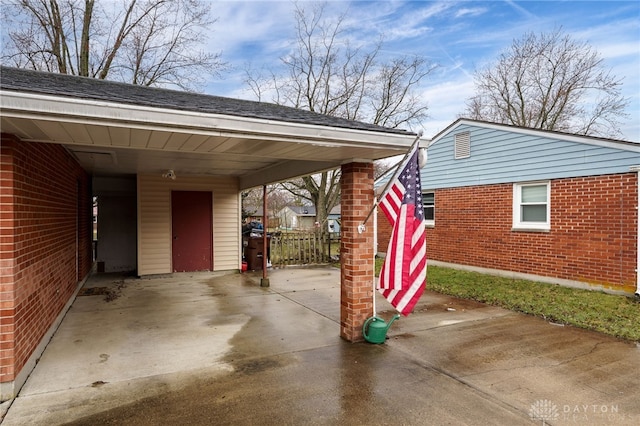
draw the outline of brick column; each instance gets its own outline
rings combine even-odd
[[[365,231],[359,234],[358,228],[372,207],[374,199],[373,182],[373,163],[350,163],[342,166],[341,187],[341,325],[340,337],[353,342],[362,340],[362,326],[367,317],[372,315],[373,305],[372,301],[373,293],[374,250],[373,245],[373,219],[368,220]]]

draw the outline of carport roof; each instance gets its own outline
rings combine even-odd
[[[172,109],[196,112],[228,115],[289,122],[312,124],[391,133],[407,134],[405,130],[393,129],[356,121],[349,120],[289,107],[267,103],[151,87],[56,73],[46,73],[15,68],[1,67],[1,85],[3,90],[21,91],[27,93],[54,95],[79,99],[105,101],[133,105]]]
[[[171,168],[179,175],[189,174],[239,177],[242,188],[259,185],[332,168],[349,161],[369,161],[404,153],[415,137],[413,133],[267,103],[170,90],[60,74],[0,67],[1,131],[14,134],[26,141],[60,143],[66,146],[87,170],[95,175],[114,175],[144,173],[158,173]]]

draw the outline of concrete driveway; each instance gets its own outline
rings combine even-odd
[[[340,271],[332,268],[292,268],[270,271],[271,288],[259,287],[261,273],[222,275],[202,273],[124,280],[117,276],[104,275],[91,278],[71,308],[21,392],[11,405],[5,403],[4,425],[186,424],[381,425],[463,424],[472,425],[501,424],[640,424],[640,350],[638,345],[489,306],[426,292],[414,313],[393,323],[386,344],[348,343],[339,338]],[[394,314],[385,300],[378,298],[378,314],[388,319]]]

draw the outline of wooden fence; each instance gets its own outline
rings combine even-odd
[[[288,265],[302,265],[330,263],[339,259],[339,252],[340,238],[339,233],[331,233],[321,234],[317,232],[277,232],[271,234],[270,247],[270,260],[273,267],[280,267]]]

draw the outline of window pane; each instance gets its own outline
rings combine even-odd
[[[425,206],[424,211],[425,220],[434,220],[434,207],[426,207]]]
[[[435,192],[424,192],[422,194],[423,208],[425,220],[432,221],[434,220],[435,200]]]
[[[539,202],[546,203],[547,199],[547,185],[537,185],[535,186],[524,186],[521,188],[522,192],[522,203],[534,203]]]
[[[546,205],[523,205],[521,211],[521,222],[546,222],[546,211],[547,209]]]
[[[432,192],[422,193],[423,200],[423,204],[428,205],[433,205],[434,203],[434,193]]]

